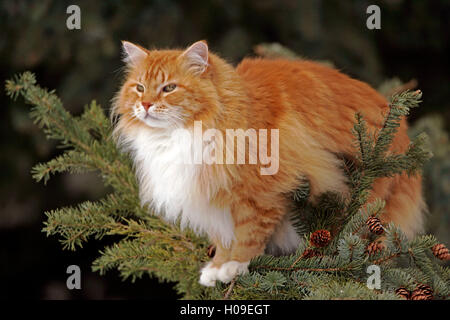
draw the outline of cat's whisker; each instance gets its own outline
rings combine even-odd
[[[122,72],[122,71],[126,69],[126,66],[122,66],[118,68],[117,69],[112,71],[111,73],[116,77],[118,77]]]
[[[168,114],[168,117],[174,119],[172,118],[177,119],[181,121],[185,120],[180,116],[175,114],[174,114]]]
[[[137,115],[133,112],[128,113],[125,115],[127,115],[132,119],[138,119]]]

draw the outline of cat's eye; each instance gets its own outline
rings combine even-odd
[[[143,85],[139,84],[136,86],[137,91],[140,92],[144,92],[145,89]]]
[[[175,90],[176,86],[176,84],[169,84],[165,86],[162,89],[162,91],[167,93],[172,91]]]

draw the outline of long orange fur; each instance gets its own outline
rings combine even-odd
[[[139,47],[147,56],[129,67],[127,77],[114,103],[113,114],[121,116],[115,128],[119,135],[131,134],[131,128],[139,127],[143,130],[162,130],[150,127],[130,115],[130,103],[140,99],[162,103],[159,112],[164,112],[164,103],[183,106],[186,115],[183,123],[186,128],[192,127],[194,121],[202,121],[204,128],[215,128],[224,132],[228,129],[279,129],[279,171],[274,175],[260,175],[260,164],[228,165],[203,165],[196,182],[201,192],[213,195],[210,200],[212,206],[230,208],[234,231],[234,240],[230,246],[225,246],[219,239],[211,238],[217,248],[215,256],[209,267],[218,269],[229,261],[247,262],[254,257],[262,254],[285,216],[289,202],[286,195],[298,186],[298,178],[304,176],[310,181],[312,198],[326,191],[334,191],[347,194],[346,178],[341,168],[341,161],[335,154],[351,155],[355,153],[351,129],[354,124],[356,111],[362,113],[370,129],[379,128],[389,107],[386,99],[365,83],[351,78],[337,70],[310,61],[272,60],[253,58],[245,59],[235,68],[213,53],[209,52],[206,69],[199,74],[191,72],[181,50],[147,50]],[[389,178],[378,179],[374,184],[370,199],[380,198],[387,201],[382,220],[395,222],[410,238],[422,230],[425,207],[422,196],[420,175],[409,177],[404,174]],[[405,151],[409,143],[406,120],[402,120],[390,151],[394,153]],[[163,96],[152,89],[168,79],[176,79],[179,90],[169,95]],[[133,89],[137,82],[144,82],[149,90],[140,98]]]

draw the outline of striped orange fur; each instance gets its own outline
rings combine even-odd
[[[386,99],[365,83],[351,78],[337,70],[309,61],[245,59],[235,68],[215,54],[209,52],[205,42],[198,42],[185,50],[148,50],[130,43],[124,43],[128,70],[126,78],[115,100],[112,112],[113,116],[120,116],[115,129],[116,137],[131,149],[137,167],[143,202],[163,209],[168,217],[173,209],[176,215],[186,214],[186,219],[208,234],[217,247],[213,261],[202,270],[201,283],[212,286],[215,280],[228,281],[235,275],[246,271],[247,262],[268,248],[285,253],[292,252],[299,240],[285,215],[289,200],[285,195],[297,187],[299,177],[304,176],[310,181],[312,198],[328,190],[347,194],[346,179],[336,154],[354,154],[352,128],[356,111],[362,113],[371,129],[380,128],[384,114],[389,110]],[[161,171],[151,171],[159,157],[164,157],[164,149],[159,149],[147,157],[140,144],[149,144],[148,151],[163,136],[175,128],[192,128],[194,121],[202,121],[204,128],[215,128],[223,132],[227,129],[279,129],[279,169],[274,175],[260,175],[261,164],[198,164],[189,179],[181,179],[184,172],[161,160]],[[377,179],[370,198],[380,198],[386,200],[386,209],[382,217],[383,221],[394,221],[410,238],[422,230],[425,206],[422,196],[420,176],[399,175],[393,178]],[[166,118],[154,126],[136,117],[134,111],[143,101],[154,105],[153,116]],[[406,119],[402,121],[390,152],[404,152],[409,144]],[[155,198],[168,197],[176,190],[184,190],[185,196],[174,195],[173,202],[182,202],[178,208]],[[173,82],[177,89],[169,93],[162,92],[160,87]],[[219,218],[202,225],[202,221],[209,221],[209,210]],[[136,90],[137,83],[146,87],[142,94]],[[225,227],[230,220],[231,227]],[[173,179],[172,185],[166,182]]]

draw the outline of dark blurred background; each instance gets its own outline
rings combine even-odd
[[[2,82],[17,73],[27,70],[34,72],[41,86],[56,90],[68,110],[77,115],[94,98],[107,110],[121,80],[120,40],[129,40],[148,47],[184,47],[200,39],[207,39],[211,49],[235,65],[244,57],[255,55],[254,47],[261,43],[280,43],[304,57],[316,60],[328,60],[345,73],[367,82],[377,88],[389,79],[405,82],[415,79],[424,93],[422,106],[411,113],[411,134],[428,131],[435,156],[425,169],[426,196],[431,210],[427,231],[436,235],[441,242],[450,246],[450,144],[448,138],[450,114],[449,68],[449,36],[450,6],[448,0],[388,0],[382,1],[302,0],[226,0],[192,1],[161,0],[145,1],[68,1],[44,0],[38,1],[0,0],[0,73]],[[1,107],[0,196],[0,298],[74,299],[177,298],[171,284],[159,284],[157,280],[145,278],[133,283],[121,280],[116,272],[111,272],[103,277],[91,272],[90,265],[106,242],[93,241],[77,252],[63,251],[57,239],[47,237],[41,231],[46,211],[87,200],[95,200],[107,192],[95,174],[54,176],[46,186],[31,179],[30,170],[35,163],[47,161],[60,152],[28,118],[29,107],[20,99],[16,102],[11,101],[2,89],[0,96]],[[69,291],[66,287],[66,268],[72,264],[80,265],[82,272],[82,289]],[[381,9],[381,30],[369,30],[366,26],[366,7],[376,3]],[[68,30],[66,8],[75,3],[81,8],[81,30]]]

